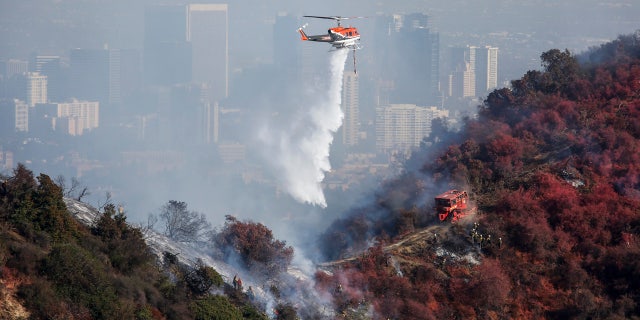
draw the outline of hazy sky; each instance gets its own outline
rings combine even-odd
[[[236,67],[270,58],[271,52],[271,25],[276,15],[285,12],[296,15],[312,15],[373,16],[380,14],[423,12],[431,16],[432,23],[431,27],[441,33],[443,45],[457,37],[472,39],[490,33],[527,33],[550,46],[537,51],[556,47],[581,50],[598,41],[609,40],[622,33],[631,33],[640,26],[640,3],[632,0],[588,0],[554,1],[537,0],[523,1],[501,0],[479,1],[466,0],[432,1],[407,0],[401,1],[379,1],[357,0],[345,1],[238,0],[229,2],[231,49],[235,54]],[[167,0],[158,1],[150,0],[131,1],[123,0],[106,1],[96,0],[0,0],[0,58],[18,58],[33,51],[63,55],[72,47],[97,47],[107,44],[119,48],[134,48],[142,46],[144,5],[152,4],[185,3],[187,1]],[[357,22],[365,27],[369,22],[365,20]],[[362,39],[366,44],[366,33]]]

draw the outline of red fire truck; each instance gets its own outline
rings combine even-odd
[[[452,222],[456,222],[465,215],[468,213],[468,205],[469,199],[466,191],[453,190],[449,190],[435,197],[436,211],[440,221],[445,221],[450,219]]]

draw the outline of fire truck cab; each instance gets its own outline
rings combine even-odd
[[[435,197],[436,212],[440,221],[445,221],[449,219],[453,222],[457,222],[461,218],[467,213],[469,199],[466,191],[453,190],[449,190]]]

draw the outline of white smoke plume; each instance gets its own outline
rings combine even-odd
[[[271,152],[268,156],[270,161],[277,171],[277,178],[285,191],[298,201],[323,207],[327,206],[321,184],[325,175],[331,168],[329,158],[330,148],[334,134],[341,126],[344,115],[341,109],[341,98],[344,67],[349,50],[343,49],[330,52],[329,62],[330,72],[328,86],[318,84],[305,88],[304,96],[299,99],[311,98],[309,102],[300,106],[298,114],[293,118],[289,124],[279,123],[277,128],[270,126],[264,128],[260,133],[260,140],[269,147]]]

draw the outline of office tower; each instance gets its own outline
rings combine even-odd
[[[58,103],[58,122],[55,129],[59,128],[70,135],[82,135],[85,131],[89,131],[98,127],[99,125],[99,102],[95,101],[75,101],[64,103]]]
[[[376,150],[379,152],[392,152],[397,151],[407,153],[413,148],[418,147],[421,141],[431,133],[431,121],[435,118],[448,116],[448,112],[434,107],[422,107],[411,104],[392,104],[387,106],[378,107],[376,111]]]
[[[0,171],[5,170],[10,170],[13,168],[14,162],[14,157],[13,152],[9,151],[3,151],[1,147],[0,148]]]
[[[187,40],[187,8],[183,5],[158,5],[146,7],[144,19],[144,37],[143,68],[145,84],[150,85],[171,85],[191,82],[192,77],[192,50],[191,45]]]
[[[29,64],[29,68],[31,72],[37,72],[42,73],[46,70],[54,70],[59,69],[60,65],[60,56],[42,55],[33,55]]]
[[[5,62],[5,67],[4,74],[7,80],[8,79],[9,79],[15,75],[20,75],[25,73],[29,70],[28,66],[28,62],[26,61],[14,59],[9,60]]]
[[[125,102],[135,93],[138,92],[142,84],[142,76],[141,51],[134,49],[119,49],[120,61],[120,71],[119,69],[120,81],[119,85],[120,93],[120,99]]]
[[[343,78],[342,101],[341,107],[344,114],[343,126],[342,127],[343,132],[342,141],[345,146],[354,146],[358,144],[358,137],[360,129],[359,116],[359,83],[357,74],[350,72],[345,72]]]
[[[476,75],[476,88],[478,94],[485,94],[497,87],[498,69],[498,47],[485,46],[476,49],[475,65],[476,65],[475,71]]]
[[[108,73],[108,98],[107,102],[110,104],[121,103],[121,53],[119,49],[113,49],[108,51],[108,66],[109,70]]]
[[[383,91],[388,90],[390,101],[401,103],[411,103],[421,105],[435,105],[439,100],[439,34],[428,29],[428,16],[418,13],[406,15],[381,16],[377,18],[375,37],[377,37],[375,50],[380,68],[379,73],[380,83],[387,87]]]
[[[278,72],[286,78],[295,81],[301,78],[301,71],[303,67],[301,62],[302,56],[302,51],[303,43],[295,32],[301,25],[299,18],[287,14],[277,16],[274,24],[273,33],[273,60]]]
[[[192,80],[198,83],[206,84],[209,89],[209,97],[214,101],[218,101],[227,97],[229,88],[228,87],[229,62],[228,51],[228,11],[227,4],[189,4],[187,7],[187,41],[191,44],[192,52],[191,68],[192,72]]]
[[[207,83],[193,83],[189,84],[172,86],[171,90],[171,100],[169,108],[166,113],[170,119],[169,130],[179,130],[173,133],[171,138],[177,141],[181,146],[185,146],[189,143],[202,144],[218,143],[218,127],[219,105],[217,101],[212,102],[209,96],[211,91]]]
[[[450,63],[450,79],[449,84],[450,88],[449,92],[450,96],[457,97],[476,97],[476,57],[477,47],[473,46],[468,46],[464,47],[457,47],[451,48]]]
[[[133,93],[140,88],[140,77],[142,71],[140,67],[140,56],[138,51],[133,49],[108,49],[108,60],[109,67],[108,82],[108,104],[119,104]]]
[[[110,59],[109,50],[103,49],[72,49],[70,53],[70,86],[69,90],[66,94],[67,98],[72,97],[83,100],[99,101],[105,103],[109,102],[110,90],[110,68],[109,63]]]
[[[33,107],[39,103],[45,103],[48,101],[47,94],[47,76],[40,74],[36,72],[29,72],[26,76],[27,85],[26,102],[28,106]]]
[[[209,98],[215,101],[226,98],[229,90],[228,23],[228,4],[189,4],[185,5],[167,5],[151,6],[146,8],[145,15],[144,52],[143,56],[145,83],[149,85],[173,85],[194,82],[207,85]]]
[[[47,77],[47,96],[50,101],[60,101],[64,99],[63,97],[64,79],[61,68],[60,56],[41,55],[35,55],[31,57],[30,70],[32,72],[36,72]]]
[[[497,80],[498,48],[489,46],[481,47],[468,46],[451,48],[449,74],[451,79],[450,84],[449,96],[456,97],[476,97],[485,95],[491,90],[497,87]]]
[[[202,108],[202,113],[201,117],[202,121],[202,128],[204,143],[207,144],[217,144],[219,141],[219,105],[217,102],[211,103],[207,101],[203,103]]]
[[[20,132],[29,132],[29,105],[25,102],[20,100],[14,99],[13,108],[14,106],[15,131]]]
[[[74,136],[79,136],[86,132],[99,127],[99,102],[95,101],[80,101],[75,99],[69,102],[40,104],[36,107],[35,115],[43,133],[52,128],[55,131],[62,132]]]
[[[28,62],[14,59],[3,61],[0,62],[0,79],[2,80],[0,83],[0,98],[4,98],[10,100],[15,99],[26,100],[26,74],[28,71]],[[13,127],[12,123],[11,127]]]
[[[136,89],[137,78],[139,73],[138,64],[139,60],[137,51],[133,50],[111,49],[72,49],[70,55],[70,85],[67,91],[64,95],[64,99],[75,98],[80,100],[97,101],[103,104],[118,104],[122,102],[123,91],[129,93]]]
[[[15,129],[15,106],[13,100],[4,99],[0,99],[0,136],[8,136],[14,133]]]

